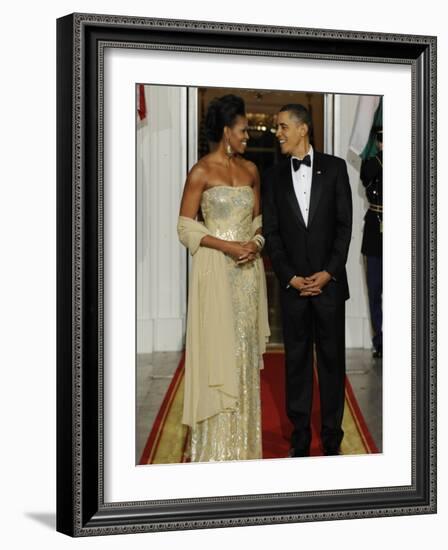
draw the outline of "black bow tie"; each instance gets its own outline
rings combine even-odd
[[[294,171],[298,170],[302,164],[310,167],[311,165],[311,159],[309,154],[308,154],[301,160],[297,158],[292,158],[292,162]]]

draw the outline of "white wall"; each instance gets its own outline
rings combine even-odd
[[[183,343],[186,294],[186,250],[179,242],[176,230],[180,201],[186,176],[186,149],[187,137],[186,88],[165,86],[144,86],[148,115],[138,126],[137,133],[137,294],[137,348],[139,353],[150,353],[154,351],[178,351],[182,349]]]
[[[368,305],[368,301],[363,260],[361,249],[362,233],[364,224],[363,220],[367,204],[364,191],[359,177],[360,159],[349,154],[349,144],[359,95],[336,95],[334,103],[334,154],[346,160],[350,183],[352,190],[353,212],[353,221],[352,236],[347,264],[347,271],[350,293],[350,299],[347,303],[346,312],[346,348],[371,348],[371,326]]]
[[[34,3],[29,1],[5,4],[2,14],[5,24],[0,35],[2,58],[2,82],[0,100],[2,130],[1,201],[0,231],[3,263],[0,271],[2,396],[0,400],[0,415],[2,419],[1,488],[2,545],[8,549],[29,548],[53,550],[89,548],[109,550],[119,548],[160,550],[168,548],[201,549],[247,548],[270,549],[280,546],[320,549],[328,547],[349,550],[384,550],[398,543],[408,550],[443,547],[448,517],[448,444],[445,434],[448,415],[448,400],[444,398],[448,389],[448,339],[444,336],[448,326],[448,267],[446,260],[448,218],[441,209],[439,219],[439,385],[439,514],[435,515],[253,527],[93,538],[88,540],[72,540],[54,531],[55,493],[55,342],[56,334],[55,297],[55,18],[75,11],[254,23],[383,32],[438,35],[439,81],[439,116],[441,121],[448,121],[448,70],[448,37],[443,2],[428,0],[423,11],[417,2],[408,3],[403,17],[404,4],[381,0],[367,6],[353,0],[322,0],[318,5],[302,6],[291,0],[286,0],[280,5],[268,2],[255,4],[238,0],[228,0],[222,4],[215,2],[168,0],[158,3],[136,0],[61,0],[57,3]],[[440,162],[438,204],[443,210],[448,201],[448,171],[446,163]],[[438,145],[442,155],[448,148],[445,124],[439,124]]]

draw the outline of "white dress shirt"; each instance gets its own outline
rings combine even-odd
[[[308,218],[310,202],[312,177],[313,155],[313,148],[311,145],[308,151],[311,161],[311,166],[308,166],[301,164],[298,170],[294,172],[292,161],[291,162],[291,170],[295,194],[306,226],[308,225]],[[295,159],[299,157],[291,157]]]
[[[308,166],[301,164],[298,170],[294,171],[293,165],[291,160],[291,170],[295,194],[306,226],[308,225],[308,219],[310,202],[312,178],[313,160],[313,147],[310,145],[308,152],[311,162],[311,166]],[[331,278],[335,281],[338,280],[330,274]],[[291,287],[289,283],[286,287],[287,288]],[[291,157],[295,159],[299,157]]]

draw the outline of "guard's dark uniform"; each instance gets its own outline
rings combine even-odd
[[[366,195],[369,202],[369,208],[366,212],[361,252],[366,256],[367,272],[367,282],[371,320],[374,332],[372,341],[375,352],[374,356],[382,357],[382,240],[383,218],[382,179],[382,150],[377,155],[363,162],[361,168],[361,180],[365,188]]]

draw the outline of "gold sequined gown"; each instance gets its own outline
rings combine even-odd
[[[226,256],[228,275],[232,294],[237,362],[237,377],[239,384],[239,398],[236,411],[222,412],[198,423],[191,429],[190,450],[190,460],[196,462],[253,459],[262,458],[261,430],[260,387],[258,332],[257,324],[259,269],[255,263],[238,265],[231,257]],[[254,200],[253,189],[249,186],[215,186],[202,193],[201,206],[205,224],[213,236],[226,240],[247,241],[252,237],[252,224]]]

